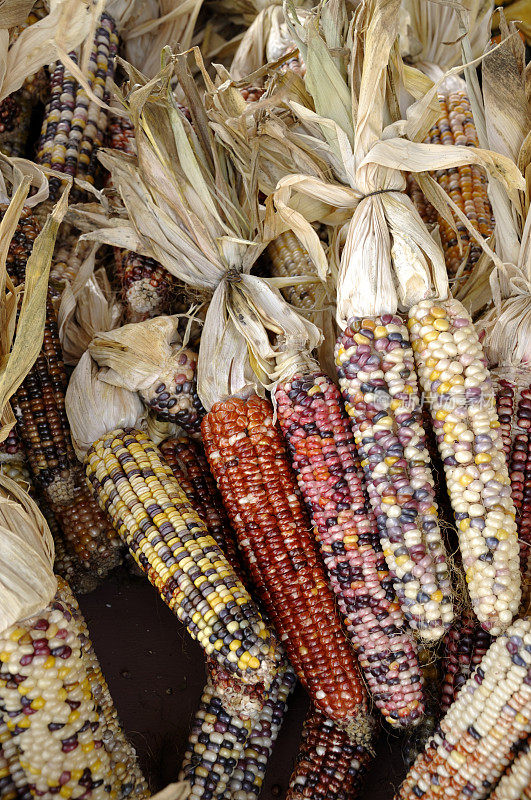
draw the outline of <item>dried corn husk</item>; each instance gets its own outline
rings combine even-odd
[[[119,325],[122,314],[122,307],[111,287],[104,268],[95,269],[97,251],[99,247],[96,243],[90,249],[72,283],[67,282],[63,288],[58,310],[58,328],[65,364],[75,365],[88,347],[96,332],[113,330]]]
[[[53,572],[53,566],[55,554],[53,539],[46,522],[34,501],[13,480],[0,473],[0,633],[15,623],[45,608],[54,596],[57,589],[57,582]]]
[[[323,153],[327,152],[335,180],[326,182],[304,175],[293,175],[281,180],[273,197],[277,213],[292,229],[309,252],[321,275],[326,275],[327,265],[323,249],[311,225],[300,215],[287,207],[293,193],[319,197],[330,205],[345,210],[350,218],[346,223],[345,242],[339,265],[337,316],[339,327],[344,328],[351,317],[395,312],[398,307],[408,307],[426,297],[447,298],[448,288],[443,256],[404,191],[405,181],[402,170],[420,173],[475,162],[499,178],[513,194],[524,183],[515,165],[506,158],[490,151],[472,148],[422,144],[422,140],[436,113],[430,103],[437,90],[436,84],[409,108],[406,120],[396,119],[398,104],[387,79],[390,68],[399,76],[402,72],[396,49],[399,3],[371,0],[362,5],[354,15],[352,35],[352,57],[347,80],[343,78],[313,20],[308,21],[303,29],[294,19],[292,25],[307,67],[306,86],[313,98],[315,111],[294,102],[288,103],[301,121],[312,125],[312,134]],[[436,208],[448,218],[447,199],[425,178]],[[405,86],[410,86],[410,73],[403,72]],[[396,121],[386,125],[388,119],[394,116]]]
[[[504,6],[503,12],[507,21],[515,22],[518,28],[524,35],[529,44],[531,41],[531,9],[528,0],[515,0]],[[492,24],[493,30],[501,26],[500,20],[501,14],[499,11],[493,16]]]

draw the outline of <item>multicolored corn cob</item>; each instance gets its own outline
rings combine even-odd
[[[189,501],[199,516],[235,571],[243,577],[244,569],[238,549],[236,538],[228,519],[221,496],[209,468],[204,451],[200,444],[185,436],[170,438],[161,443],[160,448],[162,454],[171,468],[174,475],[187,496]]]
[[[115,528],[150,581],[158,590],[162,598],[203,647],[207,654],[215,657],[224,669],[250,684],[261,683],[268,689],[276,670],[275,643],[246,591],[218,546],[193,508],[160,452],[144,433],[133,429],[117,429],[95,442],[86,454],[85,467],[88,481],[102,509],[107,511]]]
[[[34,491],[31,475],[26,462],[26,457],[23,449],[15,426],[10,432],[7,437],[0,445],[0,474],[6,475],[13,480],[25,491]]]
[[[371,757],[370,749],[362,745],[350,742],[344,733],[318,710],[311,709],[305,721],[302,734],[302,740],[294,770],[292,774],[286,800],[353,800],[358,794]]]
[[[260,792],[269,759],[275,743],[286,712],[289,697],[295,687],[296,677],[292,669],[286,661],[274,680],[260,714],[253,722],[251,731],[246,741],[244,751],[231,775],[228,788],[230,800],[256,800]]]
[[[72,232],[68,236],[58,243],[51,263],[49,281],[51,289],[59,295],[67,282],[71,284],[76,277],[82,264],[90,249],[90,242],[79,242],[79,233]]]
[[[0,710],[17,750],[18,759],[33,797],[58,793],[65,797],[121,798],[127,795],[122,778],[113,769],[112,760],[101,739],[105,730],[103,717],[99,713],[92,693],[82,646],[68,603],[71,593],[59,578],[59,587],[55,598],[46,609],[5,630],[0,636]]]
[[[77,556],[84,567],[102,576],[119,563],[121,556],[121,545],[104,515],[88,496],[84,479],[71,444],[70,431],[65,409],[65,396],[67,379],[50,291],[47,300],[43,345],[35,363],[11,400],[17,421],[17,434],[23,446],[29,469],[37,491],[44,497],[63,528],[63,533],[73,554]],[[38,223],[30,211],[24,210],[9,249],[7,261],[8,273],[16,286],[24,281],[26,264],[39,231]]]
[[[465,215],[474,228],[484,237],[490,236],[494,228],[491,208],[487,193],[487,179],[483,170],[475,165],[466,165],[456,168],[437,171],[434,176],[438,182]],[[465,91],[454,91],[447,95],[439,94],[439,99],[442,114],[425,141],[429,143],[448,145],[479,146],[469,99]],[[466,248],[470,247],[463,276],[469,275],[482,252],[480,246],[475,242],[461,222],[456,219],[458,234],[434,210],[426,200],[419,202],[420,194],[416,185],[411,181],[409,185],[410,194],[424,220],[428,222],[438,221],[448,273],[450,277],[455,276],[466,254]]]
[[[500,434],[507,463],[510,464],[510,458],[513,446],[512,437],[513,432],[512,430],[515,407],[515,396],[517,392],[517,388],[515,384],[506,379],[497,380],[496,391],[496,409],[500,426]],[[513,494],[513,501],[517,504]]]
[[[201,421],[205,413],[197,392],[196,374],[197,370],[197,353],[189,348],[179,349],[177,359],[173,358],[167,369],[161,369],[152,385],[143,389],[139,393],[141,398],[158,419],[177,424],[184,429],[187,434],[196,438],[200,437],[200,431]]]
[[[121,289],[121,293],[126,313],[126,322],[131,323],[146,320],[170,311],[173,297],[176,293],[176,280],[162,265],[150,258],[128,251],[115,248],[115,273]]]
[[[410,626],[424,639],[434,641],[441,637],[453,618],[451,585],[442,536],[439,528],[433,478],[430,468],[412,349],[406,326],[398,316],[387,314],[376,318],[353,318],[336,343],[336,364],[340,387],[351,422],[388,568],[394,580],[394,587],[404,615]]]
[[[273,409],[269,402],[252,394],[248,399],[233,398],[215,404],[202,423],[203,438],[208,459],[238,540],[241,552],[263,604],[285,646],[294,669],[318,706],[361,741],[368,737],[365,694],[355,659],[341,630],[335,609],[334,599],[318,557],[316,544],[298,492],[296,483],[278,427],[273,423]]]
[[[410,767],[428,742],[435,730],[441,715],[440,702],[441,677],[439,667],[439,659],[437,651],[427,647],[419,647],[418,656],[422,675],[425,698],[425,708],[424,713],[418,725],[407,732],[402,751],[405,767]]]
[[[78,604],[68,585],[61,585],[63,601],[71,614],[77,630],[92,695],[102,722],[102,739],[103,745],[110,756],[113,773],[120,782],[122,796],[140,799],[149,796],[147,784],[138,766],[135,749],[125,736],[120,724],[116,710],[92,643],[87,626]]]
[[[268,245],[267,251],[271,261],[271,274],[276,277],[293,278],[304,275],[316,275],[316,270],[313,263],[295,235],[290,231],[285,231]],[[287,301],[297,308],[309,311],[325,307],[329,302],[324,285],[316,280],[316,284],[306,284],[294,282],[292,286],[282,288],[281,292]]]
[[[531,735],[524,743],[517,756],[500,780],[494,791],[490,796],[489,800],[524,800],[531,797]]]
[[[421,386],[428,400],[439,449],[444,466],[448,491],[457,524],[462,561],[474,612],[486,630],[496,635],[506,628],[517,611],[521,596],[515,509],[511,497],[511,487],[495,405],[493,385],[487,367],[487,362],[470,317],[459,301],[451,299],[437,303],[431,300],[422,301],[410,310],[408,323]]]
[[[278,385],[275,394],[279,424],[288,444],[300,491],[307,505],[314,530],[318,538],[322,557],[355,651],[377,707],[392,725],[406,726],[418,722],[423,712],[422,684],[415,643],[411,634],[404,629],[405,625],[378,537],[376,521],[365,492],[351,427],[338,388],[325,374],[298,374]]]
[[[128,117],[111,115],[108,121],[107,128],[105,134],[105,146],[131,155],[136,155],[136,150],[134,134],[134,126]]]
[[[45,113],[36,159],[38,164],[48,167],[57,173],[68,175],[93,183],[97,164],[96,151],[103,143],[109,113],[89,99],[88,95],[61,63],[57,63],[51,74],[51,95]],[[103,12],[95,35],[94,44],[90,57],[87,79],[96,97],[108,103],[114,75],[114,63],[118,48],[118,36],[113,18]],[[50,178],[50,200],[57,200],[61,186],[61,178]],[[77,55],[71,52],[70,57],[77,63]]]
[[[483,629],[471,610],[465,609],[455,621],[447,633],[444,642],[443,667],[444,673],[440,705],[441,713],[446,713],[456,698],[459,692],[485,655],[492,641],[492,637]]]
[[[492,643],[486,655],[462,689],[425,749],[408,773],[396,796],[400,800],[431,800],[435,798],[487,798],[505,769],[514,760],[519,743],[527,739],[531,730],[531,620],[519,619]]]
[[[29,794],[27,786],[21,785],[19,789],[15,782],[15,767],[14,760],[19,761],[16,758],[16,749],[7,726],[0,716],[0,797],[4,800],[20,800],[21,796]]]

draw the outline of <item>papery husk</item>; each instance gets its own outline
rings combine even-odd
[[[15,287],[7,274],[6,263],[10,243],[16,230],[29,188],[29,182],[23,179],[18,186],[0,224],[0,354],[2,358],[2,369],[0,373],[0,442],[6,439],[15,422],[9,401],[32,367],[42,347],[46,314],[46,302],[49,271],[58,229],[67,207],[67,195],[63,194],[35,241],[26,265],[24,286]],[[20,294],[23,300],[19,305]]]
[[[517,27],[524,35],[528,43],[531,43],[531,9],[528,0],[514,0],[503,7],[503,12],[507,21],[513,22],[517,23]],[[493,30],[501,26],[500,21],[500,11],[493,15],[492,24]]]
[[[187,781],[182,781],[170,784],[162,790],[151,796],[151,800],[185,800],[189,797],[191,790],[191,784]]]
[[[98,376],[98,367],[92,359],[88,350],[81,357],[71,376],[66,393],[65,404],[71,431],[73,447],[81,463],[92,444],[117,428],[138,427],[143,425],[143,405],[137,394],[101,381]]]
[[[142,72],[148,79],[154,77],[160,70],[161,63],[160,54],[163,47],[169,45],[183,52],[191,46],[195,25],[203,0],[140,0],[108,0],[106,9],[117,21],[122,41],[122,54],[127,61]]]
[[[367,0],[354,15],[352,36],[353,53],[349,69],[349,88],[311,19],[302,33],[293,28],[301,43],[307,68],[306,85],[313,97],[316,112],[292,102],[290,106],[303,122],[309,122],[318,129],[332,156],[330,161],[337,183],[323,182],[304,175],[293,175],[280,181],[273,197],[277,213],[287,221],[324,277],[327,270],[326,258],[316,233],[302,215],[288,209],[293,192],[320,199],[350,214],[339,270],[337,312],[337,322],[343,330],[352,316],[379,315],[410,307],[426,297],[445,299],[449,291],[443,253],[433,240],[405,191],[404,169],[416,173],[473,163],[483,166],[506,184],[522,188],[523,181],[515,165],[503,156],[477,148],[422,144],[422,140],[438,115],[431,102],[437,91],[436,84],[407,110],[407,119],[385,124],[391,109],[395,115],[399,106],[388,84],[388,64],[399,77],[402,73],[396,50],[399,1]]]
[[[57,590],[57,581],[53,573],[53,566],[55,554],[53,539],[45,519],[36,504],[20,486],[4,474],[0,474],[0,634],[12,625],[44,609],[52,600]]]
[[[69,365],[75,366],[97,332],[113,330],[119,325],[122,314],[122,307],[112,289],[104,268],[95,269],[95,258],[99,245],[95,244],[90,249],[82,263],[76,276],[71,284],[67,282],[62,292],[57,315],[58,327],[64,362]]]
[[[180,319],[179,315],[171,316],[162,315],[142,322],[127,324],[113,331],[96,334],[89,346],[89,352],[101,369],[98,377],[107,383],[134,391],[140,391],[149,388],[162,372],[169,370],[173,362],[177,362],[183,347],[181,336],[178,330]]]
[[[92,39],[91,33],[104,4],[101,0],[93,4],[83,0],[49,0],[50,13],[22,31],[10,48],[8,30],[0,30],[0,101],[21,87],[26,78],[36,73],[42,66],[50,64],[76,48],[88,38]]]

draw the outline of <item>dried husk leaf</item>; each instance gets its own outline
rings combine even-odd
[[[70,425],[73,445],[78,459],[82,461],[93,443],[115,429],[129,427],[140,427],[143,423],[143,405],[137,394],[126,389],[110,385],[99,379],[97,366],[87,350],[81,357],[71,376],[66,393],[65,405]]]
[[[6,263],[8,247],[17,224],[28,188],[28,183],[23,181],[17,189],[0,225],[0,267],[2,295],[0,300],[4,309],[1,314],[9,313],[11,320],[4,319],[2,343],[2,369],[0,375],[0,402],[1,418],[0,441],[4,441],[15,422],[8,402],[24,379],[37,357],[42,345],[46,312],[46,301],[49,271],[58,229],[67,208],[67,195],[63,194],[36,239],[26,267],[23,297],[18,314],[15,333],[13,339],[17,306],[14,300],[18,295],[7,276]]]
[[[90,249],[82,263],[72,284],[67,283],[62,292],[58,312],[58,329],[65,363],[75,366],[97,332],[111,330],[118,327],[122,313],[122,308],[111,288],[106,272],[104,268],[95,270],[95,258],[99,245],[95,244]]]
[[[151,796],[151,800],[185,800],[189,797],[191,790],[190,782],[184,781],[179,782],[170,784],[162,790]]]
[[[0,27],[7,29],[20,25],[21,21],[27,18],[36,0],[1,0],[0,5]]]
[[[172,362],[177,361],[182,349],[182,340],[178,330],[180,319],[179,315],[169,316],[162,315],[145,321],[125,325],[115,330],[96,334],[89,346],[89,352],[101,369],[98,377],[107,383],[134,391],[144,390],[151,386],[161,373],[170,369]]]
[[[19,485],[5,475],[0,474],[0,632],[3,632],[12,625],[44,609],[54,597],[57,589],[57,582],[53,572],[53,566],[55,553],[53,539],[45,520],[35,503]]]

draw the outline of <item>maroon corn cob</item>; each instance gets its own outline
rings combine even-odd
[[[234,398],[215,404],[202,422],[202,432],[208,459],[238,540],[241,552],[263,603],[285,646],[292,665],[316,704],[360,741],[368,738],[365,694],[356,663],[337,619],[333,594],[328,588],[324,571],[319,561],[316,547],[278,427],[274,425],[272,404],[252,394],[248,399]]]
[[[371,759],[371,753],[365,746],[351,743],[344,732],[340,730],[318,710],[311,709],[305,721],[302,736],[302,741],[294,770],[292,774],[286,800],[353,800],[358,794],[364,776]]]
[[[531,387],[521,390],[517,405],[514,423],[515,429],[509,467],[512,497],[516,510],[516,517],[520,551],[520,565],[522,576],[522,608],[527,608],[530,599],[531,585]]]
[[[512,447],[512,430],[513,418],[515,407],[515,396],[516,388],[515,384],[505,379],[499,379],[496,394],[496,405],[498,417],[500,424],[500,431],[506,458],[508,463],[511,455]]]
[[[391,724],[405,726],[419,721],[423,711],[422,681],[413,638],[405,629],[404,619],[394,592],[392,579],[387,568],[378,536],[375,517],[365,493],[352,430],[338,389],[326,375],[318,372],[294,376],[277,387],[276,394],[278,420],[288,444],[300,491],[307,505],[330,581],[366,679],[377,707]]]
[[[471,610],[465,609],[455,621],[445,636],[443,662],[444,676],[440,706],[442,713],[446,713],[456,697],[458,693],[482,659],[492,642],[492,637],[483,629]]]

